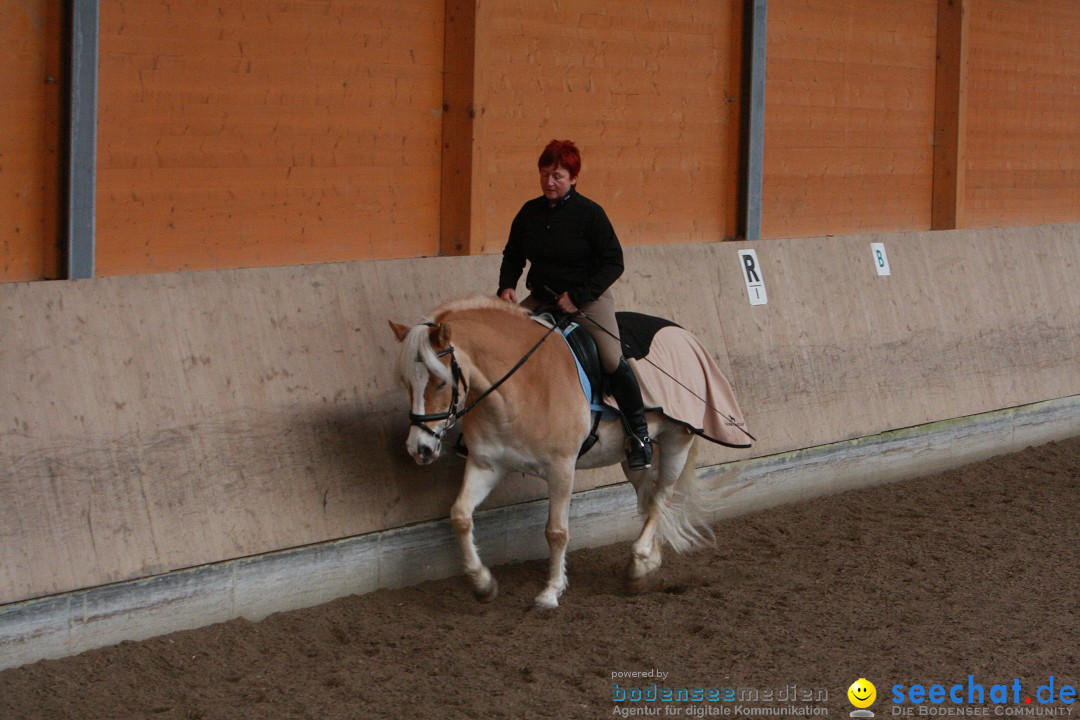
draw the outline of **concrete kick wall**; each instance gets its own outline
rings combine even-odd
[[[461,476],[460,459],[420,470],[404,455],[405,403],[393,371],[397,348],[385,320],[416,321],[445,299],[475,292],[492,293],[499,257],[491,256],[358,263],[0,286],[0,380],[3,384],[0,434],[0,605],[444,518]],[[741,452],[709,445],[700,460],[703,466],[761,457],[941,420],[1080,394],[1080,226],[1050,227],[630,248],[628,273],[616,288],[621,307],[671,317],[704,339],[735,388],[758,444]],[[769,298],[768,305],[749,306],[738,250],[753,246]],[[543,483],[521,476],[504,483],[487,507],[542,498]],[[582,473],[579,490],[621,481],[617,470]],[[893,274],[877,276],[869,242],[884,242]]]
[[[73,654],[126,640],[135,640],[243,617],[255,621],[275,612],[320,604],[345,596],[460,574],[460,550],[446,519],[304,547],[212,564],[147,578],[0,606],[0,669]],[[715,521],[784,503],[865,486],[911,478],[1080,433],[1080,395],[766,457],[734,462],[706,469],[703,476],[726,487],[724,505],[713,514]],[[483,511],[476,517],[476,538],[482,556],[498,577],[500,564],[548,556],[544,532],[548,503],[539,500]],[[571,549],[600,546],[630,539],[641,531],[634,493],[627,483],[578,492],[571,507]],[[459,587],[461,603],[474,602],[463,579]],[[573,588],[563,602],[572,607],[576,600]],[[716,543],[724,545],[724,529],[720,526]],[[622,563],[609,572],[622,572]]]

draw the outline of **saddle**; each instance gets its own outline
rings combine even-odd
[[[595,340],[578,322],[568,322],[566,317],[557,320],[548,313],[541,313],[532,316],[534,320],[548,327],[557,326],[557,332],[569,346],[576,363],[579,377],[584,395],[589,404],[592,418],[592,427],[577,456],[583,456],[598,440],[597,429],[601,420],[621,418],[622,414],[619,409],[604,402],[605,392],[605,378],[600,361]],[[625,357],[638,359],[647,355],[654,335],[661,329],[676,324],[665,319],[633,312],[616,312],[616,318]]]

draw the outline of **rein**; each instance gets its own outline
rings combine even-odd
[[[440,358],[450,355],[451,376],[453,385],[450,405],[446,412],[419,415],[409,412],[410,423],[440,440],[444,433],[453,428],[457,421],[469,412],[510,378],[539,348],[559,325],[554,323],[531,348],[497,381],[459,411],[457,407],[460,398],[459,385],[467,396],[468,386],[455,355],[455,350],[452,345],[436,354]],[[439,431],[433,430],[423,423],[446,420],[447,424]],[[434,323],[426,321],[423,325],[435,327]]]

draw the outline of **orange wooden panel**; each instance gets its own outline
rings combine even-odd
[[[445,19],[442,143],[441,214],[440,251],[446,255],[471,255],[475,239],[472,230],[472,208],[475,103],[475,65],[477,0],[447,0]]]
[[[867,3],[860,0],[774,0],[769,2],[762,227],[765,237],[791,237],[866,231],[927,229],[930,224],[932,180],[937,0],[906,0],[888,3]]]
[[[1080,55],[1077,50],[1080,33],[1080,5],[1073,0],[969,0],[969,40],[966,148],[966,223],[968,227],[1080,222]]]
[[[476,65],[477,145],[473,209],[474,252],[501,252],[513,217],[524,201],[539,195],[535,162],[543,146],[553,138],[572,138],[583,151],[580,192],[603,204],[626,245],[720,240],[733,235],[736,157],[731,135],[738,132],[739,71],[736,62],[740,12],[736,1],[698,3],[690,1],[598,3],[587,0],[573,0],[541,5],[523,0],[501,0],[479,5]]]
[[[938,63],[935,84],[934,174],[931,228],[937,230],[955,229],[963,226],[965,213],[966,145],[968,58],[968,16],[965,5],[968,0],[938,0]]]
[[[52,278],[58,275],[59,160],[60,126],[59,122],[60,90],[61,3],[57,0],[29,0],[25,2],[0,4],[0,72],[4,85],[3,111],[0,115],[0,282]]]
[[[98,154],[97,269],[103,275],[430,255],[438,253],[443,26],[443,4],[432,0],[262,3],[192,0],[164,4],[125,0],[103,0],[101,7],[100,113]]]

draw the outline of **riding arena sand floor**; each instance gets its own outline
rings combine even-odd
[[[1080,705],[1060,702],[1063,685],[1080,686],[1080,515],[1080,438],[1073,438],[917,479],[829,496],[726,520],[716,526],[716,546],[667,558],[656,592],[628,597],[622,588],[629,543],[574,552],[569,557],[570,586],[558,610],[541,612],[528,609],[546,576],[545,561],[495,568],[502,593],[492,605],[477,604],[461,577],[337,600],[318,607],[274,615],[260,622],[238,620],[0,672],[0,720],[134,718],[238,720],[404,718],[807,717],[848,717],[847,687],[863,677],[877,686],[876,717],[891,718],[923,710],[1003,717],[1030,712],[1080,718]],[[894,687],[953,685],[966,702],[970,685],[1008,687],[1008,704],[894,703]],[[656,689],[736,689],[742,699],[711,702],[615,702],[619,692],[651,694]],[[1043,705],[1051,678],[1058,697]],[[1023,688],[1013,705],[1014,679]]]

